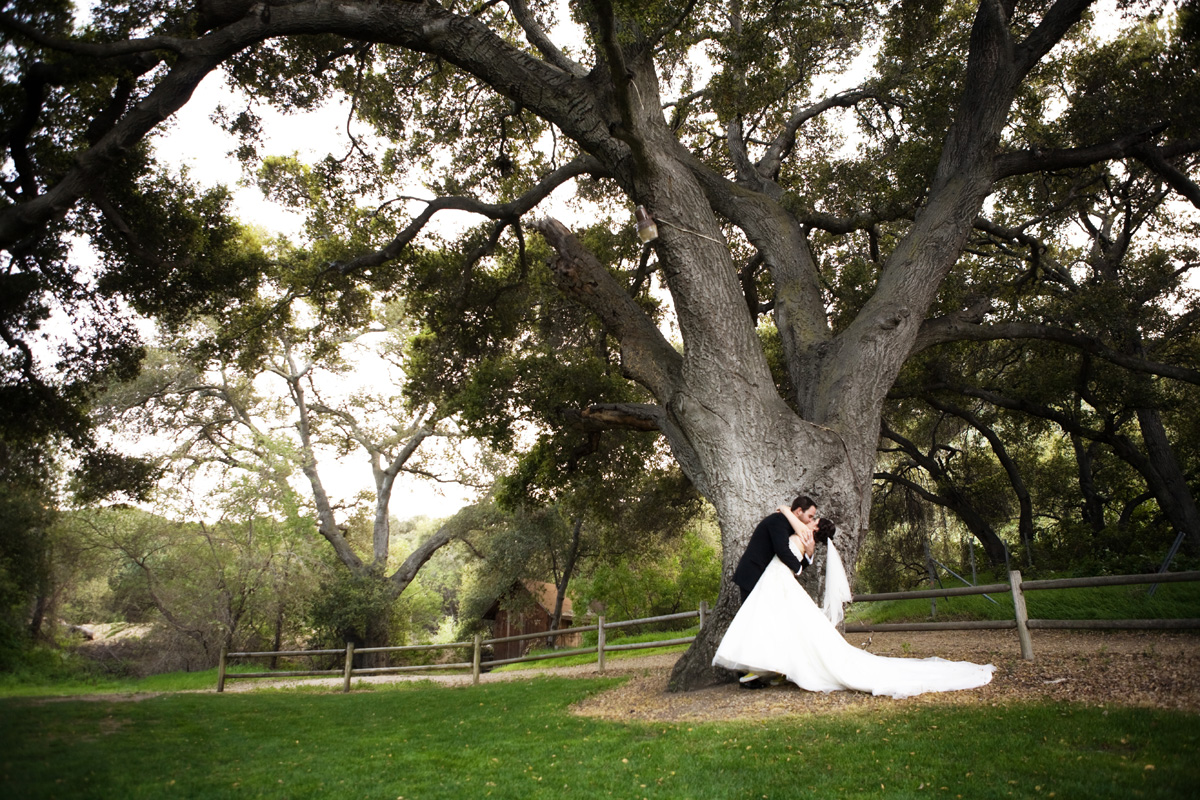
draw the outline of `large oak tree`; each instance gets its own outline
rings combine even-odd
[[[934,310],[940,287],[958,262],[989,198],[1007,179],[1136,158],[1194,204],[1200,201],[1194,181],[1195,42],[1171,48],[1155,92],[1100,126],[1064,130],[1051,124],[1075,96],[1039,71],[1084,30],[1090,0],[869,3],[760,2],[729,0],[637,4],[620,0],[582,0],[569,8],[585,35],[576,46],[554,38],[557,3],[448,3],[371,0],[204,0],[196,10],[177,2],[99,3],[89,31],[72,33],[66,3],[9,2],[0,22],[6,37],[4,206],[0,211],[0,240],[10,273],[45,276],[40,247],[71,230],[108,238],[113,259],[98,288],[130,297],[141,310],[158,311],[170,287],[200,286],[186,300],[201,311],[213,296],[202,288],[209,256],[232,285],[253,280],[253,264],[222,251],[216,239],[183,253],[126,208],[149,197],[147,137],[185,103],[203,77],[220,68],[255,96],[292,108],[307,107],[335,88],[353,97],[356,113],[395,144],[374,161],[358,149],[335,166],[381,199],[379,215],[387,218],[410,170],[453,167],[428,183],[439,194],[384,240],[347,234],[325,270],[379,284],[410,256],[423,226],[440,210],[465,210],[493,220],[489,235],[464,254],[469,265],[503,245],[522,251],[532,229],[555,251],[552,273],[560,291],[593,313],[619,347],[621,370],[644,391],[644,403],[594,404],[585,418],[660,430],[685,473],[715,507],[723,531],[725,588],[706,628],[674,671],[673,686],[692,687],[717,679],[710,657],[737,604],[728,579],[756,519],[800,489],[814,495],[844,531],[844,552],[851,569],[867,522],[883,402],[916,347],[953,339],[954,309]],[[538,210],[551,191],[571,180],[587,196],[644,206],[659,224],[650,262],[670,296],[683,347],[670,343],[626,281],[565,225]],[[831,254],[864,239],[874,256],[850,310],[835,316],[826,305]],[[883,43],[876,66],[859,85],[825,95],[818,80],[845,64],[869,40]],[[838,159],[825,119],[839,109],[853,109],[868,138],[858,159]],[[244,156],[253,157],[254,117],[242,114],[232,122],[248,135]],[[1077,78],[1102,98],[1112,73]],[[702,56],[712,69],[707,77],[692,64]],[[463,325],[476,318],[460,307]]]

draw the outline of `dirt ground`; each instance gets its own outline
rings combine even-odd
[[[1090,632],[1039,630],[1033,632],[1034,661],[1022,660],[1016,631],[903,632],[847,635],[849,642],[881,655],[942,658],[993,664],[997,668],[992,683],[982,688],[958,692],[928,694],[900,700],[855,692],[811,693],[789,684],[756,691],[742,690],[732,683],[679,694],[666,691],[670,673],[679,653],[609,661],[605,674],[630,677],[623,685],[589,698],[572,710],[577,714],[601,718],[660,722],[732,720],[825,713],[899,703],[963,705],[996,703],[1024,699],[1044,699],[1102,706],[1144,706],[1200,713],[1200,634],[1176,632]],[[598,676],[595,664],[571,667],[484,674],[481,682],[522,679],[541,674]],[[470,675],[411,676],[403,675],[364,678],[363,683],[403,680],[431,680],[452,685],[471,682]],[[230,680],[225,691],[245,691],[266,686],[259,680]],[[341,679],[319,679],[316,683],[341,686]]]
[[[759,719],[776,716],[814,714],[898,704],[988,704],[1035,698],[1099,705],[1133,705],[1200,712],[1200,636],[1176,633],[1036,631],[1033,638],[1034,661],[1023,661],[1015,631],[960,631],[850,634],[848,640],[879,655],[942,658],[995,664],[997,670],[991,684],[974,690],[930,694],[899,700],[856,692],[812,693],[790,684],[749,692],[731,683],[687,693],[667,693],[666,683],[674,656],[661,666],[646,666],[621,687],[586,700],[575,712],[603,718],[660,721]]]

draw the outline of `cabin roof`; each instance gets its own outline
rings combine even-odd
[[[510,595],[514,592],[522,590],[531,596],[536,604],[545,611],[546,615],[553,616],[555,603],[557,596],[557,591],[554,583],[524,579],[514,582],[507,591],[497,598],[483,615],[483,619],[495,619],[502,598]],[[568,597],[563,600],[562,619],[574,619],[572,600]]]
[[[524,580],[520,582],[548,614],[553,614],[557,596],[557,590],[554,584],[547,582],[528,580]],[[563,601],[562,614],[563,618],[573,618],[572,600],[567,596]]]

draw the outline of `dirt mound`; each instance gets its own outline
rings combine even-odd
[[[82,638],[74,646],[76,652],[93,663],[106,673],[117,676],[143,677],[164,672],[204,669],[211,666],[215,657],[202,652],[196,643],[181,634],[169,630],[162,626],[146,624],[112,623],[91,623],[75,626],[71,631]]]

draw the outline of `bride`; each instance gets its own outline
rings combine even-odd
[[[931,658],[921,659],[877,656],[848,644],[835,626],[842,618],[842,605],[852,598],[842,563],[832,540],[836,529],[832,522],[820,518],[813,538],[827,544],[825,607],[822,612],[779,558],[774,557],[730,624],[714,657],[713,666],[755,673],[779,673],[805,690],[826,692],[849,689],[902,698],[927,692],[962,690],[989,684],[995,666]],[[779,508],[799,534],[805,524],[786,505]],[[789,545],[795,550],[802,537],[793,535]]]

